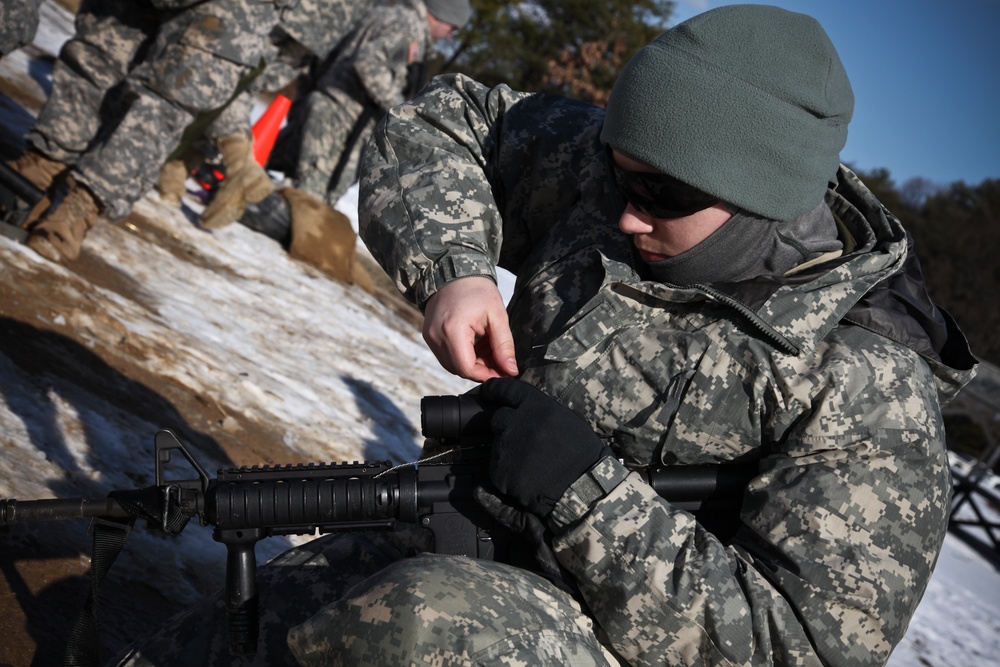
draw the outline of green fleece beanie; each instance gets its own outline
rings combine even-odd
[[[471,17],[472,13],[472,9],[468,0],[425,0],[426,7],[431,14],[437,19],[456,27],[462,27]]]
[[[833,44],[815,19],[769,5],[732,5],[710,10],[676,26],[639,51],[624,68],[611,93],[601,139],[619,151],[747,211],[776,220],[790,220],[817,206],[838,168],[855,102],[851,85]]]

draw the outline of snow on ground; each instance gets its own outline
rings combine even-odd
[[[25,247],[2,238],[0,249],[5,272],[30,278],[38,269],[58,275],[58,292],[79,302],[77,307],[38,314],[39,324],[77,332],[85,349],[133,357],[133,362],[164,387],[176,387],[215,408],[223,426],[238,435],[247,423],[264,425],[281,440],[285,458],[276,462],[366,460],[412,461],[419,454],[419,400],[422,395],[462,393],[471,385],[442,371],[415,331],[367,293],[340,284],[290,258],[276,243],[237,224],[210,234],[193,226],[181,212],[165,208],[153,195],[136,208],[173,238],[189,257],[178,259],[176,247],[166,247],[124,227],[100,225],[88,236],[87,249],[115,268],[134,292],[125,293],[86,282],[70,270],[52,265]],[[148,479],[152,469],[151,443],[155,431],[175,424],[136,422],[128,408],[103,401],[102,389],[51,378],[29,378],[12,360],[19,350],[8,349],[0,357],[0,423],[5,454],[0,460],[0,496],[25,499],[137,486],[136,479]],[[283,539],[262,542],[263,559],[288,545]],[[223,456],[201,462],[207,470],[231,463]],[[247,457],[238,464],[274,462]]]
[[[992,564],[962,540],[948,535],[934,575],[904,639],[889,660],[888,667],[997,667],[1000,663],[1000,577],[996,562]]]

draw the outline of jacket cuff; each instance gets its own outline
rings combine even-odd
[[[608,456],[599,461],[571,485],[558,502],[549,517],[549,522],[553,530],[558,532],[576,523],[588,513],[596,502],[610,494],[629,474],[629,470],[613,456]]]
[[[430,272],[426,273],[418,286],[418,305],[422,311],[427,300],[444,285],[460,278],[476,276],[481,276],[489,278],[496,284],[496,268],[488,257],[480,255],[447,255],[436,261]]]

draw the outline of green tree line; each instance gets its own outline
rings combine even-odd
[[[433,73],[462,72],[483,83],[492,86],[505,83],[515,90],[557,93],[603,106],[620,69],[635,52],[665,30],[673,11],[674,2],[666,0],[536,0],[512,3],[506,0],[472,0],[474,17],[455,37],[449,48],[430,65]]]
[[[986,179],[976,186],[960,182],[936,187],[925,179],[911,179],[898,188],[887,169],[856,172],[889,210],[899,217],[914,238],[914,247],[923,269],[932,299],[955,317],[969,339],[974,354],[981,359],[1000,365],[1000,265],[995,257],[1000,245],[1000,179]]]

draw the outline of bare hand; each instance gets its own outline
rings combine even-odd
[[[491,279],[480,276],[472,276],[450,282],[439,290],[427,301],[422,336],[443,367],[451,373],[476,382],[498,377],[518,375],[512,335],[502,297],[496,285]]]

